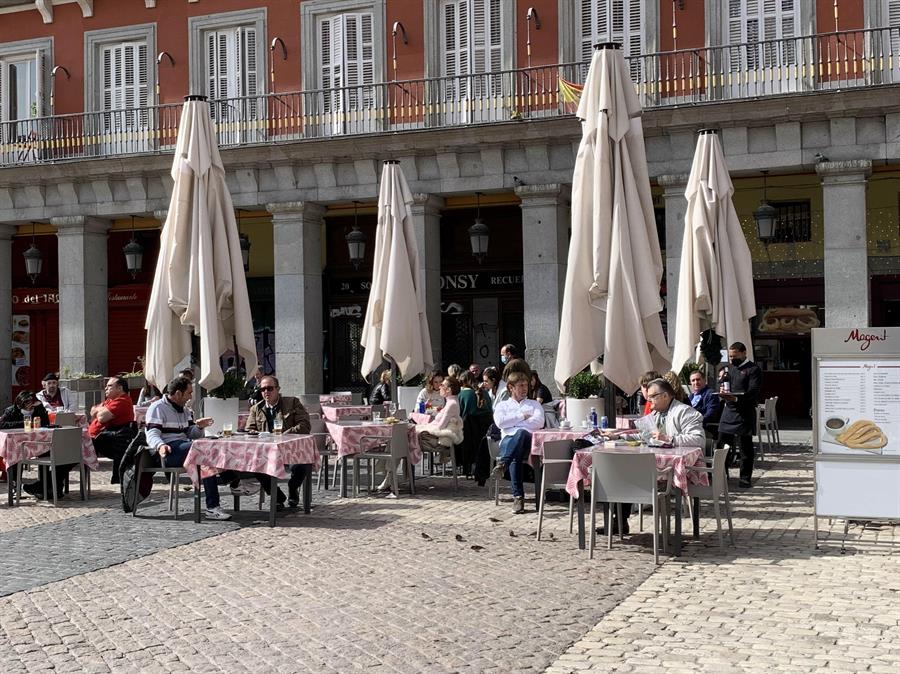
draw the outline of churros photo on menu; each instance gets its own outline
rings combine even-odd
[[[871,420],[861,419],[851,422],[848,418],[833,416],[826,419],[824,425],[825,437],[831,442],[853,450],[861,450],[875,454],[882,454],[884,448],[888,443],[889,439],[880,426]]]

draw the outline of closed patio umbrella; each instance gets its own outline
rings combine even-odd
[[[713,130],[704,130],[700,133],[685,194],[688,203],[685,215],[685,226],[680,267],[672,368],[678,370],[693,357],[695,347],[702,331],[711,329],[724,338],[729,345],[737,341],[745,344],[751,355],[752,351],[749,319],[756,314],[751,254],[731,199],[734,191],[718,135]]]
[[[253,327],[234,211],[205,96],[188,96],[184,103],[171,173],[174,187],[161,237],[160,248],[146,321],[145,377],[160,388],[167,384],[177,364],[191,353],[191,333],[199,337],[200,374],[199,383],[207,389],[215,388],[225,380],[218,358],[226,351],[236,347],[238,356],[246,360],[249,375],[255,372],[257,360]]]
[[[562,390],[566,380],[602,355],[605,377],[629,395],[638,389],[640,375],[647,370],[668,368],[669,354],[660,319],[662,304],[659,291],[663,268],[653,209],[640,116],[641,108],[619,45],[605,44],[595,48],[578,109],[583,133],[575,163],[572,198],[572,228],[554,379]]]
[[[433,364],[430,337],[425,308],[424,290],[420,287],[418,255],[411,212],[412,195],[398,162],[386,161],[383,166],[378,203],[378,215],[374,256],[373,277],[363,326],[362,345],[365,350],[361,369],[363,376],[367,376],[380,366],[385,357],[398,367],[404,378],[408,379],[431,368]],[[396,377],[392,377],[392,399],[396,400]]]

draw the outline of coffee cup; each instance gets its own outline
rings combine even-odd
[[[837,436],[845,431],[850,419],[848,417],[830,416],[825,421],[825,428],[826,432],[833,436]]]

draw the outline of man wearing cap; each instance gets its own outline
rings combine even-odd
[[[65,387],[60,387],[58,374],[50,372],[46,374],[42,380],[42,390],[37,393],[37,398],[46,410],[51,410],[62,409],[69,410],[73,409],[70,405],[70,391]]]

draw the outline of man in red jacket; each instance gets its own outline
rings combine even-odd
[[[131,425],[134,420],[134,408],[130,397],[128,384],[126,378],[115,376],[108,379],[105,388],[106,398],[102,404],[96,405],[90,410],[91,420],[88,431],[98,455],[112,459],[113,465],[111,483],[119,483],[119,464],[130,440],[134,435],[134,430]]]

